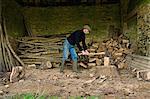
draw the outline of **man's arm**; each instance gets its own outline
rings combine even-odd
[[[80,51],[82,51],[82,47],[81,47],[80,43],[77,43],[77,46]]]
[[[82,52],[83,55],[88,55],[90,53],[87,51],[87,47],[85,41],[85,35],[83,35],[82,41],[82,45],[84,50]]]
[[[82,38],[82,45],[84,50],[87,50],[87,47],[85,41],[85,35],[83,35]]]

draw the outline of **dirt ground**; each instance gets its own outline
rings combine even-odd
[[[26,74],[24,79],[19,81],[20,82],[11,83],[7,85],[0,85],[0,90],[4,92],[1,96],[13,95],[17,94],[28,93],[34,93],[42,95],[56,96],[60,97],[64,97],[75,96],[85,96],[83,97],[90,96],[101,96],[105,98],[103,99],[150,99],[150,82],[146,81],[139,81],[135,76],[131,74],[126,70],[120,70],[119,72],[119,76],[113,77],[102,75],[95,75],[97,74],[95,72],[96,68],[88,69],[81,69],[82,73],[73,73],[71,68],[65,68],[65,69],[64,73],[60,73],[58,68],[55,68],[51,69],[44,70],[36,69],[32,69],[26,70]]]

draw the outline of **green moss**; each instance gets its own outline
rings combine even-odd
[[[21,7],[13,0],[10,1],[6,0],[3,2],[3,13],[6,21],[6,25],[7,31],[10,36],[16,37],[23,36],[23,35],[25,32],[24,26],[23,23],[23,18],[21,14],[21,9],[20,11]]]
[[[24,14],[27,20],[27,21],[30,25],[33,33],[37,35],[54,34],[59,34],[64,33],[71,32],[77,29],[80,29],[83,25],[84,24],[90,24],[92,28],[92,33],[94,37],[101,38],[101,37],[103,38],[107,36],[108,26],[113,24],[114,25],[117,27],[120,27],[120,23],[119,6],[118,4],[113,4],[115,5],[94,6],[76,6],[58,7],[39,8],[24,8]]]
[[[137,5],[145,4],[149,4],[150,2],[150,0],[137,0]]]

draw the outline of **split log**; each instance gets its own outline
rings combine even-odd
[[[97,60],[97,58],[93,58],[88,60],[90,61],[88,62],[93,62]]]
[[[17,67],[13,67],[12,70],[11,74],[10,75],[10,82],[14,82],[18,81],[24,77],[25,73],[25,71],[23,67],[21,66],[15,66]]]
[[[104,57],[104,66],[109,66],[110,64],[110,62],[109,57]]]
[[[116,53],[118,52],[114,53],[114,56],[116,57],[120,57],[124,54],[122,53]]]
[[[93,43],[92,46],[93,47],[97,49],[99,47],[99,43]]]
[[[102,45],[101,44],[97,50],[98,54],[100,52],[104,52],[105,50],[105,46]]]
[[[85,68],[87,68],[89,67],[82,62],[80,62],[79,65]]]
[[[92,48],[88,49],[89,52],[94,52],[95,54],[96,49]]]
[[[24,62],[26,65],[32,65],[33,64],[41,65],[42,64],[42,62],[35,62],[35,61],[32,62],[32,61],[31,62]],[[33,67],[31,66],[31,67]],[[29,67],[30,67],[30,66]]]
[[[96,66],[96,63],[88,63],[88,66],[91,67]]]
[[[34,68],[35,69],[36,68],[36,64],[30,64],[28,66],[27,64],[27,69],[30,68],[28,69]]]
[[[129,40],[124,39],[123,38],[122,43],[129,43]]]
[[[123,62],[120,62],[118,65],[119,70],[120,69],[124,69],[127,68],[128,64],[127,66],[127,63]]]
[[[142,79],[148,81],[150,81],[150,70],[139,70],[141,71],[137,71],[137,77],[138,79]]]
[[[102,65],[102,60],[100,59],[96,59],[96,65],[98,66]]]

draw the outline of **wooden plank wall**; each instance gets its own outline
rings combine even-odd
[[[139,70],[150,70],[150,57],[143,56],[137,55],[129,55],[128,54],[127,59],[128,66],[135,68]]]

